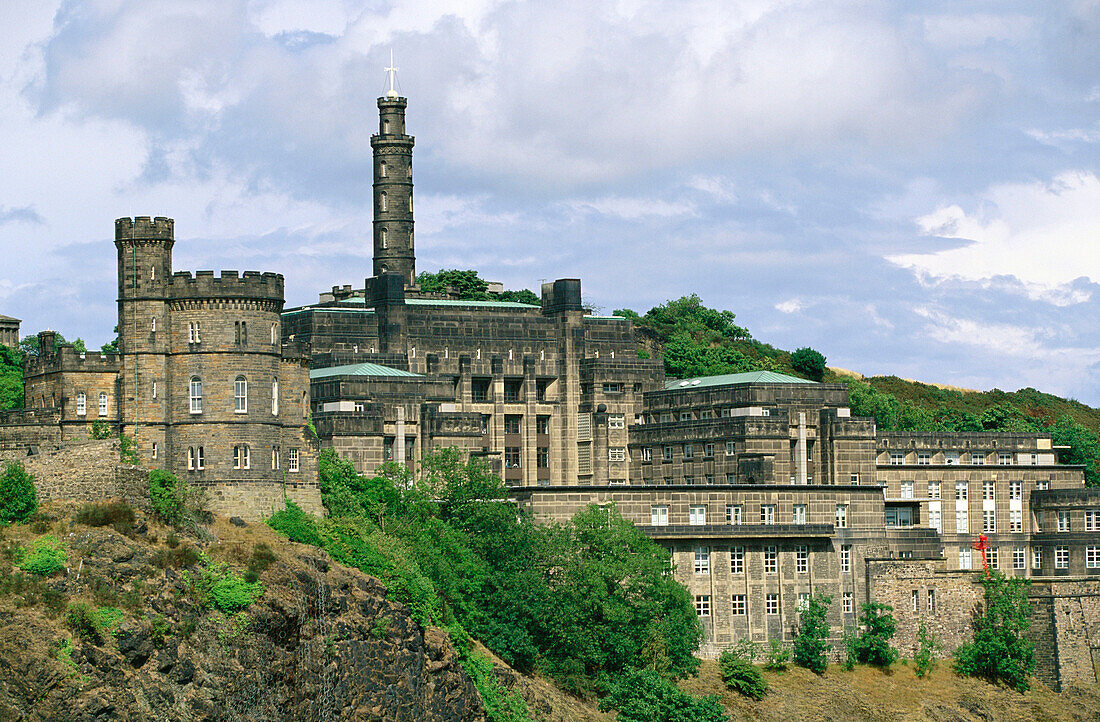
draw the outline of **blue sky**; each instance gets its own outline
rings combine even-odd
[[[24,334],[51,327],[97,346],[110,338],[116,311],[112,219],[128,215],[167,215],[176,219],[175,268],[283,272],[289,306],[309,303],[332,284],[359,283],[370,273],[370,136],[392,46],[415,146],[418,269],[477,268],[488,278],[535,290],[543,279],[580,276],[587,300],[607,312],[623,306],[640,310],[693,291],[708,305],[732,310],[756,337],[784,348],[815,346],[836,366],[981,389],[1031,386],[1100,406],[1100,2],[677,2],[573,2],[268,0],[5,1],[0,9],[0,313],[22,318]]]

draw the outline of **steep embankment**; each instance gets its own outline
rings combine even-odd
[[[287,542],[262,525],[235,526],[220,519],[210,526],[207,541],[169,537],[169,530],[138,516],[132,525],[93,527],[73,522],[73,505],[55,504],[40,510],[37,521],[0,530],[0,720],[371,720],[484,720],[482,705],[443,631],[416,625],[402,605],[389,601],[378,580],[334,564],[321,551]],[[54,536],[67,554],[67,568],[43,579],[10,567],[35,540]],[[244,596],[260,592],[242,574],[251,565],[263,592],[240,613],[231,613]]]

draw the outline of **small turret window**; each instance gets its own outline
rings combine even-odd
[[[273,345],[276,344],[277,334],[277,324],[272,323],[271,328],[270,335],[271,341],[269,342]]]
[[[280,466],[280,450],[278,445],[272,447],[271,462],[271,466],[272,470],[279,470]]]
[[[199,377],[194,376],[190,378],[189,388],[190,400],[190,414],[202,414],[202,382]]]
[[[272,415],[278,415],[279,411],[279,389],[278,380],[274,379],[272,382]]]
[[[247,345],[247,321],[237,321],[235,324],[235,342],[237,346]]]
[[[390,130],[390,120],[386,119],[382,121],[382,134],[389,134]]]
[[[380,231],[380,240],[381,248],[384,249],[388,248],[388,233],[387,229],[383,228]]]
[[[238,376],[234,382],[234,413],[247,413],[247,382],[244,376]]]
[[[156,276],[156,272],[155,265],[152,265],[150,271],[150,280],[154,280],[155,282]]]
[[[411,194],[408,199],[408,209],[410,213],[413,211],[413,198]]]
[[[381,160],[379,167],[379,178],[387,178],[387,167],[385,162]]]
[[[387,196],[385,192],[381,192],[379,195],[379,211],[387,211]]]

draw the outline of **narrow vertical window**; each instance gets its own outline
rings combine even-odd
[[[413,211],[413,198],[410,192],[410,195],[408,199],[408,210],[411,214]]]
[[[241,321],[241,344],[246,347],[248,343],[247,336],[247,321]]]
[[[280,466],[280,455],[279,446],[273,446],[271,454],[271,466],[272,470],[279,470]]]
[[[273,415],[278,415],[279,411],[279,393],[278,380],[274,379],[272,382],[272,404],[271,406]]]
[[[189,384],[190,406],[190,414],[202,414],[202,382],[200,378],[196,376],[191,378]]]
[[[156,269],[154,264],[150,268],[150,280],[155,281],[156,277]]]
[[[187,454],[187,470],[194,470],[196,461],[195,448],[189,446]]]
[[[79,416],[86,416],[86,409],[87,401],[85,392],[78,392],[76,402],[76,414]]]
[[[380,244],[382,249],[388,249],[388,233],[387,229],[383,228],[380,231]]]
[[[100,392],[98,399],[98,412],[99,416],[104,417],[108,415],[108,397],[106,392]]]
[[[152,442],[152,446],[151,457],[155,461],[158,457],[158,446],[157,442]]]
[[[270,330],[270,342],[273,346],[276,344],[277,332],[277,324],[273,323]]]
[[[234,382],[234,413],[247,413],[247,382],[244,376],[238,376]]]
[[[157,382],[153,380],[152,385],[152,399],[156,399],[158,395]]]
[[[381,161],[379,165],[379,178],[387,178],[387,166],[385,161]]]
[[[157,329],[156,317],[152,317],[151,320],[151,333],[155,334]]]
[[[204,469],[204,447],[200,446],[197,448],[196,467],[199,471]]]
[[[384,212],[387,211],[387,196],[385,192],[381,192],[379,195],[379,210]]]

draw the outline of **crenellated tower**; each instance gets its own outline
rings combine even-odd
[[[394,87],[396,68],[390,67],[390,88],[386,95],[378,99],[379,117],[379,132],[371,136],[374,164],[373,276],[387,273],[398,274],[403,278],[406,286],[413,286],[415,282],[412,161],[413,137],[405,134],[405,113],[407,99],[399,96]]]

